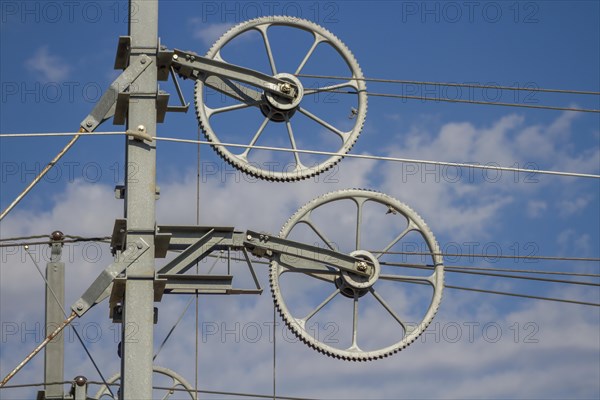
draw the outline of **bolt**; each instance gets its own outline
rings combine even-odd
[[[271,238],[267,235],[265,235],[264,238],[265,242],[269,240]]]
[[[140,61],[141,64],[145,64],[146,63],[146,59],[145,58],[141,58]]]
[[[367,270],[367,266],[365,262],[359,262],[357,265],[357,269],[362,272],[366,271]]]
[[[93,122],[89,120],[86,122],[86,127],[91,128],[93,126]]]
[[[176,61],[177,59],[178,61],[178,57],[179,58],[177,54],[174,54],[172,57],[172,59]]]
[[[264,240],[265,237],[262,233],[259,237],[260,240]]]
[[[78,387],[79,386],[84,386],[87,382],[87,378],[83,376],[76,376],[74,380]]]
[[[145,126],[143,125],[139,125],[137,128],[138,132],[145,132],[146,130]]]
[[[136,242],[136,246],[138,250],[139,249],[141,250],[143,248],[143,244],[140,242]]]
[[[84,308],[83,304],[82,303],[78,303],[76,306],[76,308],[78,311],[82,311]]]
[[[252,239],[253,241],[253,237],[251,235],[247,235],[247,240],[251,241]]]

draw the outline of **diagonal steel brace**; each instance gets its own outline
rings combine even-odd
[[[78,317],[82,316],[91,308],[109,296],[110,292],[110,287],[116,277],[125,271],[130,266],[137,261],[137,259],[149,249],[149,246],[143,239],[139,238],[128,246],[128,249],[120,254],[115,262],[109,265],[96,279],[80,298],[71,307]]]
[[[119,93],[124,91],[129,88],[134,81],[140,76],[142,72],[152,64],[152,59],[146,55],[142,55],[137,63],[130,65],[118,76],[104,93],[91,112],[81,123],[82,132],[86,132],[91,133],[103,122],[111,117],[115,112],[117,98]]]

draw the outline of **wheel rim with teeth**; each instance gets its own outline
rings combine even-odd
[[[272,293],[277,309],[288,327],[297,337],[316,350],[333,357],[356,361],[366,361],[385,357],[401,350],[418,338],[432,321],[439,307],[442,297],[444,273],[443,262],[436,239],[421,217],[405,204],[382,193],[358,189],[352,189],[329,193],[310,202],[296,212],[281,229],[280,237],[297,239],[296,233],[304,230],[320,240],[320,244],[355,257],[371,267],[369,276],[364,277],[332,267],[324,260],[315,272],[316,262],[312,262],[310,271],[305,261],[289,256],[281,256],[272,261],[270,269],[270,280]],[[385,273],[383,268],[402,268],[383,261],[399,246],[410,236],[423,241],[420,250],[428,254],[426,258],[431,260],[430,270],[424,275]],[[386,301],[387,294],[381,290],[390,286],[395,290],[405,291],[408,285],[414,287],[418,295],[406,301],[422,302],[417,308],[421,311],[411,322],[395,310],[396,304]],[[364,233],[365,213],[379,213],[380,218],[393,218],[386,226],[386,235],[394,239],[390,241],[386,239],[377,250],[362,248],[367,239]],[[348,317],[345,331],[339,328],[339,338],[348,340],[326,341],[309,325],[320,313],[337,315],[341,318]],[[380,336],[386,340],[370,344],[364,350],[361,342],[373,342],[372,338],[366,337],[360,333],[369,323],[369,319],[373,312],[380,312],[388,317],[385,326],[391,329]],[[357,236],[348,252],[338,249],[332,232]],[[315,220],[324,214],[341,223],[337,229]],[[341,317],[339,311],[344,306],[353,310],[347,316]],[[355,225],[355,232],[350,232],[344,224]],[[318,294],[310,283],[317,282]],[[292,277],[287,282],[283,282],[282,276]],[[394,229],[396,221],[404,221]]]
[[[226,33],[212,46],[205,57],[227,62],[222,50],[241,42],[245,47],[253,44],[244,38],[250,32],[258,32],[263,42],[260,46],[263,54],[255,53],[254,57],[264,57],[268,62],[269,70],[262,71],[289,83],[298,89],[298,95],[293,99],[278,98],[270,92],[264,93],[240,84],[215,77],[204,77],[196,82],[195,104],[199,123],[205,135],[219,155],[231,165],[255,177],[277,181],[295,181],[314,176],[331,168],[349,152],[360,133],[365,121],[367,106],[366,87],[361,69],[350,51],[338,38],[324,28],[309,21],[291,17],[275,16],[254,19],[235,26]],[[278,59],[271,45],[276,35],[269,36],[269,30],[274,27],[290,30],[290,37],[297,31],[307,35],[312,45],[299,50],[289,49],[290,54],[304,56],[299,64],[288,71],[278,71]],[[320,49],[325,46],[333,50],[331,57],[336,57],[342,70],[335,75],[346,76],[350,80],[308,87],[308,78],[300,76],[314,61],[320,61]],[[230,86],[220,93],[230,92],[227,100],[233,103],[226,106],[209,104],[211,98],[207,83],[210,79],[223,87]],[[236,113],[251,108],[260,120],[247,122],[241,117],[237,120]],[[317,96],[334,96],[331,92],[342,89],[351,94],[340,95],[331,105],[326,98],[315,105]],[[236,120],[242,128],[232,129],[219,127],[219,118]],[[255,147],[286,148],[286,152]],[[313,140],[316,131],[324,139],[317,141]],[[270,133],[270,129],[281,130],[276,137]],[[342,101],[347,108],[334,104]],[[249,147],[227,146],[227,143]],[[305,153],[319,151],[325,154]]]

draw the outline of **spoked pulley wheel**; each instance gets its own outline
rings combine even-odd
[[[366,117],[367,105],[366,87],[360,67],[351,52],[337,37],[322,27],[309,21],[291,17],[273,16],[250,20],[232,28],[213,45],[205,57],[259,71],[287,82],[296,89],[294,98],[284,98],[248,85],[209,76],[197,80],[195,99],[198,120],[207,138],[221,157],[235,167],[255,177],[278,181],[294,181],[314,176],[334,166],[352,147],[360,133]],[[342,81],[318,83],[302,75],[307,72],[321,76],[335,74],[348,79]],[[340,89],[347,93],[331,96]],[[241,58],[235,62],[231,61],[237,54]],[[268,148],[287,149],[285,152]],[[314,154],[319,151],[326,154]]]
[[[295,213],[283,227],[280,236],[296,240],[299,235],[325,248],[346,253],[372,266],[370,276],[360,276],[328,265],[326,257],[316,263],[292,256],[280,256],[271,263],[270,278],[272,292],[278,311],[291,331],[305,343],[327,355],[349,360],[364,361],[385,357],[403,349],[415,340],[430,324],[441,302],[444,276],[443,262],[436,239],[421,217],[403,203],[382,193],[354,189],[329,193],[310,202]],[[425,271],[415,272],[408,261],[393,263],[387,261],[391,255],[399,255],[397,249],[419,250],[420,257],[426,258]],[[329,335],[323,335],[311,324],[322,313],[326,325],[337,319],[336,325],[330,325]]]

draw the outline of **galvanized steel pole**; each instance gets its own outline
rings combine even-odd
[[[45,324],[47,333],[54,331],[57,327],[61,325],[65,317],[64,313],[65,285],[65,264],[61,261],[63,233],[59,231],[54,231],[51,236],[52,241],[51,248],[51,257],[46,267],[46,279],[48,284],[46,287],[46,298],[45,302],[46,308],[46,319]],[[60,382],[64,381],[64,335],[60,335],[54,339],[45,347],[44,368],[44,382]],[[62,399],[64,396],[64,390],[62,385],[50,385],[45,387],[45,399]]]
[[[127,278],[123,303],[121,355],[121,388],[120,399],[152,399],[153,329],[154,313],[153,309],[155,268],[154,247],[156,177],[156,151],[155,142],[147,142],[128,137],[126,141],[125,214],[127,221],[127,243],[131,244],[140,237],[151,246],[141,257],[126,270]],[[156,136],[157,65],[158,27],[158,0],[130,0],[129,34],[131,41],[129,65],[148,62],[142,55],[148,56],[153,63],[136,79],[136,84],[132,86],[127,119],[128,130],[144,133],[151,137]]]

